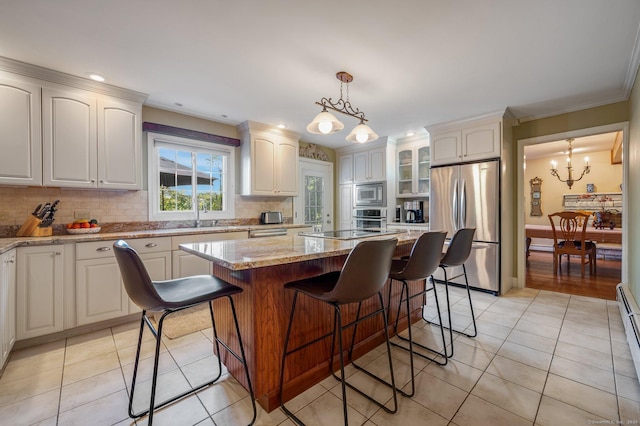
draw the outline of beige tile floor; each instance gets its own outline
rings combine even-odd
[[[640,388],[615,302],[542,291],[524,289],[512,291],[500,298],[474,291],[473,297],[479,332],[475,340],[454,334],[454,357],[445,367],[416,358],[417,390],[413,399],[399,397],[399,413],[389,415],[353,392],[348,393],[350,423],[369,426],[425,424],[434,425],[533,425],[637,424],[640,417]],[[137,334],[137,322],[14,352],[0,380],[0,425],[119,425],[146,424],[145,417],[136,423],[127,417],[127,408]],[[250,418],[250,403],[247,392],[228,373],[221,382],[158,412],[153,423],[161,425],[244,425]],[[159,399],[206,379],[215,369],[215,360],[211,352],[211,329],[163,342],[160,366]],[[309,425],[342,425],[341,387],[332,377],[327,379],[290,401],[287,406]],[[141,376],[144,381],[133,407],[143,407],[148,391],[153,343],[146,332]],[[452,312],[457,326],[468,327],[471,319],[466,299],[460,289],[452,288]],[[388,389],[370,383],[361,372],[349,366],[347,373],[351,382],[360,384],[383,400],[391,398]],[[393,349],[396,382],[405,387],[410,378],[407,352]],[[385,345],[360,358],[360,364],[385,375]],[[259,409],[257,425],[294,425],[280,409],[267,413]],[[429,324],[415,331],[416,339],[435,345],[435,328]],[[434,306],[428,305],[427,314],[434,317]]]

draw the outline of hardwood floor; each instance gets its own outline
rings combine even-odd
[[[526,287],[531,288],[592,297],[611,300],[615,300],[615,286],[621,281],[621,260],[597,259],[597,273],[592,276],[586,269],[584,279],[580,275],[579,259],[572,259],[569,269],[564,257],[561,270],[557,275],[553,275],[553,256],[551,252],[532,251],[526,262]]]

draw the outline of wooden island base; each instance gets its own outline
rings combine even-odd
[[[244,292],[234,297],[252,382],[257,401],[268,413],[279,406],[279,380],[282,351],[294,292],[282,287],[287,282],[327,272],[340,270],[347,256],[341,255],[324,258],[242,270],[232,270],[213,262],[213,274],[243,288]],[[289,400],[329,376],[329,366],[331,339],[327,338],[288,357],[285,377],[284,400]],[[293,347],[332,331],[333,311],[331,307],[302,295],[298,298],[298,305],[290,343]],[[360,357],[384,342],[382,318],[378,316],[358,324],[354,358]],[[234,350],[239,350],[236,336],[229,313],[229,306],[224,300],[214,303],[218,332]],[[222,361],[234,377],[247,388],[247,384],[241,366],[236,359],[224,352]],[[401,286],[394,282],[389,323],[395,320]],[[374,297],[364,302],[361,316],[377,308],[378,299]],[[345,322],[355,319],[357,303],[346,307],[343,313]],[[409,254],[413,241],[399,243],[395,256]],[[420,318],[420,297],[412,300],[412,322]],[[349,328],[342,334],[346,347],[350,341],[353,328]],[[383,295],[386,306],[390,282],[386,283]],[[418,281],[411,284],[416,291],[424,285],[424,281]],[[334,359],[334,369],[339,368],[337,355]],[[401,329],[406,329],[406,320],[401,323]],[[393,327],[389,326],[389,332],[393,333]]]

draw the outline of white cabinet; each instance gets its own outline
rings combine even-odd
[[[344,185],[339,185],[339,225],[338,230],[346,230],[354,228],[352,222],[353,220],[353,185],[348,184]]]
[[[133,190],[142,189],[141,111],[144,95],[113,87],[90,83],[83,79],[25,64],[19,64],[5,58],[0,58],[0,65],[15,70],[20,73],[0,72],[0,145],[4,149],[0,161],[0,184],[85,188],[123,189]]]
[[[500,117],[486,119],[429,127],[431,146],[431,165],[439,165],[480,160],[500,157],[502,146],[502,121]]]
[[[62,331],[63,325],[64,246],[60,244],[54,245],[17,248],[17,277],[16,326],[17,340],[21,340]]]
[[[89,92],[59,86],[43,87],[42,97],[43,129],[43,155],[44,185],[65,187],[119,189],[141,189],[141,156],[140,123],[141,107],[135,103],[95,95]]]
[[[247,121],[238,126],[242,137],[241,154],[242,195],[283,196],[298,196],[298,182],[299,134],[275,128],[258,123]]]
[[[398,198],[428,197],[430,189],[429,181],[430,163],[430,148],[428,143],[422,142],[420,143],[414,143],[398,145],[397,150],[397,183],[396,194]]]
[[[113,252],[113,240],[80,243],[76,244],[76,305],[77,325],[83,325],[118,317],[139,311],[139,308],[130,301],[122,281],[120,270]],[[132,239],[128,241],[129,245],[138,252],[152,280],[160,280],[169,279],[171,275],[171,237],[162,237],[160,238],[150,238]]]
[[[339,175],[338,182],[340,185],[353,183],[354,179],[354,163],[353,165],[354,158],[354,154],[345,154],[338,157],[338,171]]]
[[[16,340],[16,250],[14,249],[0,255],[0,342],[1,348],[0,371],[8,359],[11,350]]]
[[[378,147],[370,150],[353,153],[353,178],[355,182],[378,181],[382,181],[386,179],[386,147]]]
[[[11,74],[0,73],[0,137],[0,144],[2,151],[0,158],[0,184],[33,186],[42,184],[42,155],[41,132],[41,89],[37,82],[24,78],[20,80],[11,78]]]
[[[209,234],[187,235],[172,237],[172,278],[181,278],[196,275],[211,274],[212,270],[210,261],[184,251],[180,249],[179,244],[188,243],[208,242],[224,240],[248,239],[248,231],[237,231],[231,232]]]

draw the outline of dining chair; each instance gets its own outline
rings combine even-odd
[[[298,425],[305,425],[302,421],[284,405],[283,390],[286,362],[286,358],[301,350],[331,337],[331,353],[329,364],[330,373],[341,383],[344,425],[348,424],[346,387],[348,387],[389,413],[397,413],[398,406],[391,351],[387,326],[387,316],[383,301],[382,289],[387,280],[397,242],[396,238],[377,240],[362,240],[350,252],[341,270],[317,275],[285,284],[285,289],[295,290],[283,348],[279,390],[279,398],[282,410]],[[387,359],[389,370],[390,383],[367,370],[360,368],[365,374],[392,389],[393,408],[387,407],[389,400],[381,402],[366,393],[362,388],[348,382],[345,373],[342,330],[353,326],[352,340],[348,354],[351,358],[357,324],[379,315],[383,318],[382,327],[387,348]],[[321,336],[301,343],[293,349],[289,348],[298,299],[300,293],[315,300],[328,304],[333,308],[333,330]],[[348,324],[343,324],[343,305],[358,303],[356,318]],[[362,303],[366,300],[376,295],[380,306],[374,311],[360,317]],[[338,378],[333,371],[333,361],[336,339],[338,343],[338,354],[341,374]],[[306,315],[299,315],[301,321],[319,320]],[[372,392],[376,389],[372,382],[367,389]]]
[[[123,240],[118,240],[113,244],[115,255],[128,296],[142,311],[139,334],[129,398],[128,416],[135,419],[148,415],[147,424],[152,426],[154,411],[211,385],[222,377],[222,366],[219,346],[221,345],[243,365],[253,410],[253,416],[249,424],[254,424],[256,417],[256,406],[235,308],[232,296],[241,293],[243,289],[211,275],[201,275],[161,281],[152,281],[142,261],[136,251]],[[218,370],[215,378],[172,397],[164,402],[155,405],[155,398],[158,376],[159,358],[164,320],[168,315],[204,303],[208,304],[212,323],[214,339],[213,346],[218,365]],[[137,413],[133,412],[133,404],[145,323],[155,338],[155,351],[149,408]],[[218,337],[212,301],[224,297],[228,298],[237,336],[240,353],[239,355]],[[156,328],[147,314],[152,312],[156,315],[160,314]]]
[[[553,249],[553,261],[554,275],[557,275],[558,269],[561,269],[561,259],[563,255],[567,255],[567,264],[570,265],[570,256],[579,256],[581,261],[581,277],[585,277],[585,265],[589,263],[589,270],[593,276],[596,272],[596,242],[586,240],[586,231],[589,215],[576,211],[562,211],[548,215],[551,224],[554,242]]]

